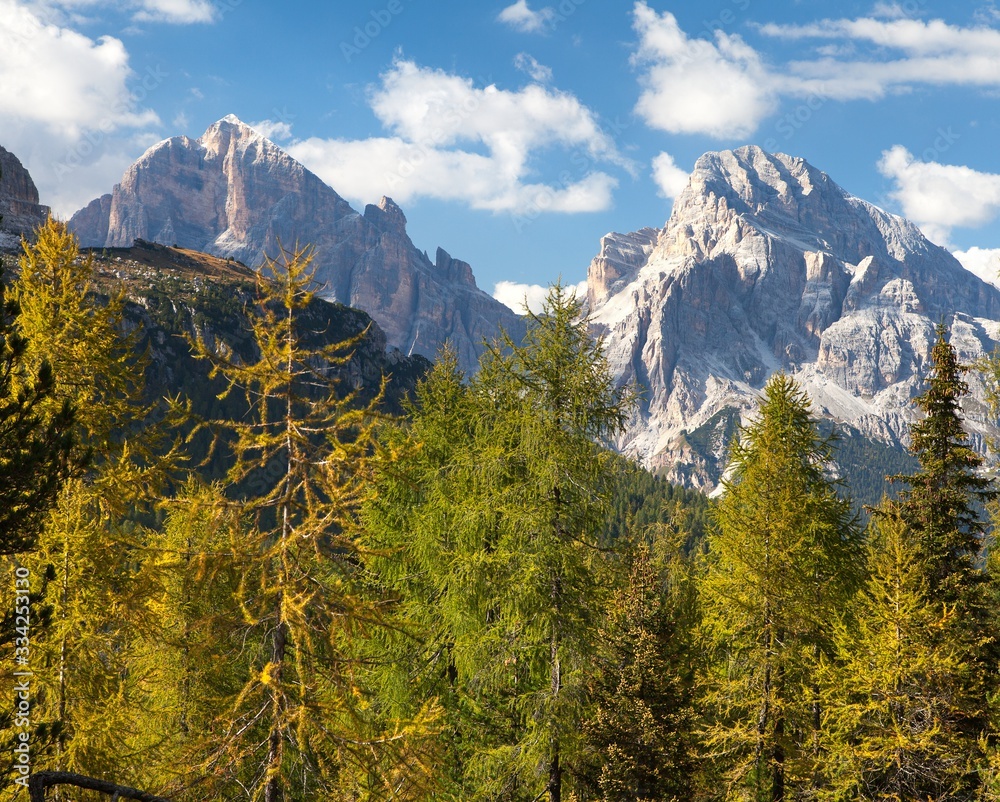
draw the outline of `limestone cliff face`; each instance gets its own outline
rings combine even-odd
[[[618,446],[676,479],[711,490],[719,480],[718,472],[692,470],[685,455],[690,432],[719,422],[722,411],[735,408],[745,415],[754,409],[756,394],[773,372],[785,369],[809,391],[815,411],[887,443],[903,444],[911,416],[910,398],[919,391],[938,321],[945,320],[962,360],[969,361],[993,348],[1000,335],[1000,292],[963,268],[948,252],[928,241],[914,225],[848,194],[823,173],[802,160],[749,147],[701,156],[664,229],[606,236],[588,274],[588,301],[596,330],[604,335],[613,368],[622,380],[634,379],[644,391],[643,402]],[[967,410],[976,438],[993,428],[973,401]]]
[[[323,285],[320,296],[368,311],[387,335],[390,346],[432,358],[447,340],[456,348],[462,368],[474,371],[484,339],[495,338],[501,325],[517,337],[524,331],[521,318],[477,287],[470,268],[441,251],[433,264],[407,237],[405,215],[389,197],[359,214],[337,193],[280,148],[231,115],[214,124],[197,140],[177,136],[154,145],[127,170],[110,195],[97,199],[74,215],[69,224],[86,246],[125,247],[140,239],[200,250],[217,256],[232,257],[254,267],[297,243],[315,246],[316,279]]]
[[[0,229],[10,237],[18,237],[28,235],[48,218],[49,208],[39,204],[39,197],[37,189],[29,173],[14,154],[0,147],[0,214],[3,218]]]

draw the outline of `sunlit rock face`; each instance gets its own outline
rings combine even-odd
[[[904,445],[912,413],[910,400],[920,389],[938,321],[945,321],[961,359],[968,362],[993,348],[1000,334],[1000,292],[963,268],[950,253],[927,240],[915,225],[852,196],[804,160],[750,146],[701,156],[665,227],[605,237],[588,273],[588,303],[596,333],[603,335],[612,366],[619,379],[637,383],[643,398],[618,446],[671,478],[710,490],[717,485],[722,465],[703,466],[705,449],[693,453],[689,435],[724,419],[723,410],[736,409],[744,416],[753,410],[760,388],[777,369],[791,373],[810,394],[815,411],[886,443]],[[971,398],[967,411],[976,442],[993,429],[982,405]],[[982,398],[982,386],[970,375],[975,396]]]
[[[174,137],[152,146],[126,172],[111,194],[98,198],[74,215],[69,224],[85,245],[101,247],[130,246],[135,238],[195,249],[258,267],[285,248],[308,244],[314,247],[319,295],[367,311],[385,332],[392,347],[433,358],[446,341],[452,344],[464,369],[474,371],[485,340],[496,338],[501,326],[518,338],[525,325],[518,316],[477,287],[470,266],[439,249],[433,262],[408,238],[404,212],[388,197],[358,213],[334,190],[280,148],[231,115],[210,126],[200,138]]]

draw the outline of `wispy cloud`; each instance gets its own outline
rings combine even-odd
[[[1000,87],[1000,31],[985,26],[965,27],[948,24],[941,20],[889,19],[868,17],[855,19],[828,19],[805,25],[767,24],[758,28],[763,35],[790,40],[826,40],[851,43],[868,48],[868,57],[860,54],[853,58],[827,58],[793,61],[788,64],[789,78],[784,87],[786,91],[813,91],[820,88],[825,96],[844,100],[881,98],[890,92],[905,90],[921,84],[940,86],[966,85],[986,87]]]
[[[543,210],[553,212],[595,211],[609,207],[616,179],[602,171],[591,171],[556,185],[533,181],[532,156],[540,150],[554,147],[583,152],[590,161],[626,166],[631,164],[619,154],[612,139],[602,130],[595,114],[572,95],[532,83],[514,92],[491,85],[479,88],[470,79],[402,60],[393,64],[370,94],[369,103],[388,135],[362,140],[349,140],[313,138],[292,144],[287,150],[349,199],[369,202],[386,193],[401,203],[420,196],[462,201],[479,210],[512,211],[534,204],[544,195]]]
[[[141,0],[133,18],[141,22],[160,22],[176,24],[210,23],[217,19],[216,5],[208,0]]]
[[[91,13],[113,10],[130,14],[134,21],[146,23],[189,24],[197,24],[215,22],[219,17],[219,3],[212,0],[110,0],[29,0],[24,1],[42,14],[61,9],[72,15],[84,11]]]
[[[539,63],[534,57],[526,53],[522,52],[517,54],[514,59],[514,66],[520,71],[526,74],[533,80],[539,83],[547,83],[551,81],[553,77],[552,70],[548,67]]]
[[[531,33],[536,33],[544,31],[556,15],[554,9],[550,7],[544,7],[536,11],[531,9],[528,5],[527,0],[519,0],[502,10],[498,15],[497,20],[522,32]]]
[[[938,19],[928,21],[903,17],[905,9],[893,3],[880,2],[871,16],[852,19],[825,19],[806,25],[771,23],[755,26],[761,35],[807,46],[808,57],[792,58],[781,63],[771,63],[738,35],[717,31],[711,36],[687,36],[671,12],[657,13],[644,2],[635,3],[632,22],[639,39],[633,58],[642,91],[635,110],[651,127],[674,133],[701,133],[720,138],[748,138],[777,107],[782,98],[818,97],[843,101],[880,99],[888,94],[908,91],[919,86],[970,86],[993,90],[1000,87],[1000,31],[983,23],[972,27],[955,26]]]

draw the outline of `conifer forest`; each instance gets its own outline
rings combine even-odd
[[[835,469],[839,440],[814,419],[807,394],[785,373],[774,373],[731,447],[723,491],[711,499],[653,476],[609,448],[640,400],[637,388],[617,385],[573,293],[554,285],[523,340],[498,339],[469,376],[447,348],[404,393],[390,370],[373,382],[348,368],[363,334],[317,339],[310,249],[290,249],[268,261],[247,296],[244,349],[227,346],[210,320],[185,317],[182,349],[205,381],[178,381],[168,394],[149,391],[161,371],[123,285],[101,277],[65,225],[49,220],[2,275],[0,331],[0,541],[3,596],[0,661],[7,695],[0,711],[0,800],[29,799],[20,755],[30,753],[31,772],[65,772],[171,800],[458,802],[1000,800],[1000,552],[990,548],[998,494],[962,423],[967,371],[979,371],[1000,392],[1000,357],[962,366],[940,324],[911,429],[912,472],[892,477],[882,501],[861,508]],[[50,800],[108,799],[96,791],[66,785],[49,789]]]

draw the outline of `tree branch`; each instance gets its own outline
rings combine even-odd
[[[112,795],[114,799],[133,799],[142,802],[168,802],[166,799],[132,788],[68,772],[43,771],[32,775],[28,782],[29,798],[31,802],[45,802],[45,789],[51,786],[62,785],[71,785],[84,789],[97,791],[105,794]]]

